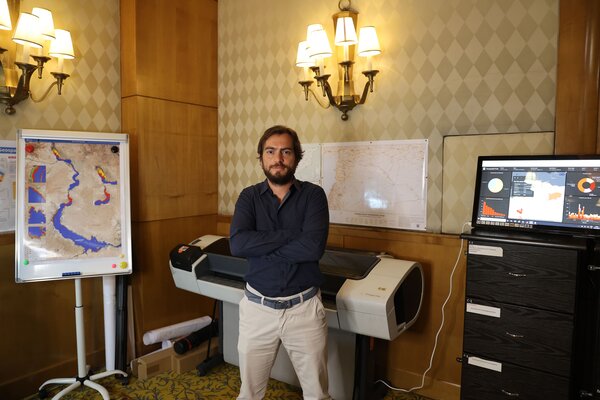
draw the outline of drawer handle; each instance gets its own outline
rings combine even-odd
[[[507,331],[508,332],[505,332],[506,335],[513,338],[524,338],[524,335],[518,334],[514,334]]]
[[[510,392],[503,389],[500,390],[506,395],[512,397],[518,397],[521,395],[518,393]]]
[[[508,272],[508,275],[515,277],[525,277],[528,275],[526,274],[518,273]]]

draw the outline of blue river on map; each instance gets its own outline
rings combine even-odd
[[[68,203],[62,203],[53,218],[53,224],[62,236],[74,242],[78,246],[83,247],[85,254],[89,251],[96,252],[106,247],[120,247],[107,242],[100,241],[95,237],[93,236],[89,239],[75,232],[64,226],[61,222],[62,216],[66,208],[72,206],[72,201],[69,197]],[[72,160],[68,159],[63,159],[55,154],[57,160],[67,163],[75,173],[72,177],[73,183],[69,185],[69,191],[77,187],[81,183],[78,179],[79,173],[73,165]]]
[[[107,204],[108,204],[110,200],[110,197],[108,197],[104,200],[97,200],[93,203],[98,206],[100,205]]]

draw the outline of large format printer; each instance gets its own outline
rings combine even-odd
[[[327,249],[318,264],[326,279],[321,288],[323,302],[326,310],[329,329],[328,340],[328,366],[331,396],[336,399],[366,399],[369,385],[364,369],[369,337],[393,340],[415,322],[421,307],[423,295],[423,274],[421,265],[415,262],[358,252]],[[232,256],[229,249],[229,239],[219,236],[205,235],[185,245],[179,245],[172,250],[170,256],[170,268],[176,287],[221,301],[221,351],[226,362],[237,365],[238,304],[244,294],[244,277],[247,267],[247,260]],[[271,376],[275,379],[300,386],[291,364],[283,348],[279,351]]]

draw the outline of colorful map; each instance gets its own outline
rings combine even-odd
[[[94,257],[117,257],[122,254],[121,231],[120,161],[119,150],[119,143],[98,143],[82,141],[76,142],[32,139],[26,142],[25,165],[25,173],[28,178],[26,184],[26,237],[24,241],[24,254],[29,263],[41,260],[63,260]]]

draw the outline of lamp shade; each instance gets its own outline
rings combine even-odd
[[[315,65],[314,60],[310,58],[309,53],[309,46],[307,41],[303,41],[299,43],[297,53],[296,62],[296,66],[301,67],[310,67]]]
[[[309,24],[307,28],[307,32],[306,36],[307,40],[307,42],[312,32],[318,30],[322,30],[324,29],[322,25],[320,24]]]
[[[37,16],[39,18],[41,35],[46,40],[53,40],[55,37],[54,26],[53,19],[51,11],[43,8],[36,7],[32,9],[32,14]]]
[[[372,56],[380,54],[381,50],[379,42],[377,36],[376,31],[374,26],[365,26],[360,29],[358,48],[358,54],[361,56]]]
[[[3,30],[12,30],[12,26],[10,16],[7,0],[0,0],[0,29]]]
[[[70,32],[65,30],[59,29],[55,29],[55,34],[56,38],[51,43],[49,51],[49,55],[53,57],[61,58],[66,59],[75,59],[73,45],[71,38]]]
[[[323,28],[314,30],[309,33],[308,41],[309,45],[309,57],[324,58],[329,57],[333,54],[328,40],[327,33]]]
[[[352,17],[341,17],[337,19],[335,37],[335,44],[338,46],[345,46],[354,45],[358,43],[356,32],[353,21]]]
[[[19,44],[36,48],[41,48],[42,46],[41,42],[43,41],[41,35],[39,17],[29,13],[20,13],[16,28],[13,37],[13,41]]]

